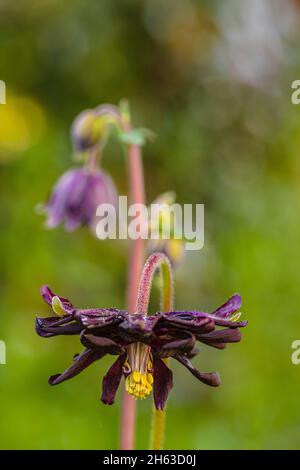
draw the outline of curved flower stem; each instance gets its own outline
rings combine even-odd
[[[156,252],[150,256],[145,264],[141,275],[138,292],[136,307],[136,313],[143,314],[147,314],[149,303],[153,278],[157,269],[160,267],[162,279],[161,302],[161,311],[171,311],[173,307],[173,286],[172,269],[168,257],[162,253]]]
[[[142,270],[144,262],[144,240],[140,238],[131,241],[128,280],[128,292],[127,296],[128,310],[131,314],[135,314],[135,307],[138,291],[139,280]],[[130,204],[145,204],[145,194],[143,168],[140,147],[132,143],[128,148],[129,186],[130,184]],[[136,403],[132,397],[123,390],[123,404],[121,422],[121,449],[128,450],[132,450],[134,446]],[[131,131],[130,114],[121,116],[121,124],[125,131]]]
[[[140,282],[136,309],[137,313],[147,314],[153,277],[157,268],[160,267],[162,280],[161,301],[161,310],[164,312],[173,310],[173,282],[171,265],[167,257],[161,253],[154,253],[147,261],[143,270]],[[158,410],[153,407],[152,418],[152,427],[150,441],[150,450],[161,450],[163,446],[164,435],[166,414],[166,410]]]

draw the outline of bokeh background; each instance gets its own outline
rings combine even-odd
[[[46,200],[57,177],[73,164],[69,130],[71,122],[79,111],[103,102],[117,103],[124,97],[130,100],[134,124],[152,129],[158,137],[143,148],[148,202],[167,189],[176,191],[179,203],[205,203],[205,247],[200,252],[188,254],[175,273],[176,308],[214,309],[235,291],[243,296],[243,316],[250,321],[242,342],[223,351],[204,349],[194,362],[202,371],[219,370],[224,382],[219,389],[211,389],[199,383],[183,368],[174,363],[175,386],[169,401],[167,423],[166,449],[291,449],[300,447],[299,367],[291,363],[292,342],[300,337],[300,158],[300,108],[291,103],[291,82],[300,78],[299,41],[300,2],[286,0],[229,0],[225,1],[159,0],[98,1],[20,0],[16,2],[0,0],[0,78],[7,84],[7,103],[0,106],[0,238],[1,242],[0,337],[7,344],[7,365],[0,365],[0,448],[7,449],[117,449],[119,436],[120,392],[115,407],[106,407],[99,402],[101,377],[111,363],[111,357],[95,364],[82,374],[58,387],[50,388],[47,383],[48,375],[64,370],[81,346],[76,338],[40,339],[34,332],[34,315],[50,313],[38,294],[40,285],[46,282],[58,293],[69,298],[78,306],[125,306],[128,246],[126,242],[98,241],[84,228],[70,235],[61,228],[52,231],[44,229],[44,218],[36,212],[37,205]],[[106,150],[103,165],[111,173],[121,194],[127,191],[126,167],[121,148],[113,141]],[[137,448],[147,448],[151,403],[149,399],[139,404]]]

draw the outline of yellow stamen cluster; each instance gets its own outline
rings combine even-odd
[[[150,394],[152,390],[153,376],[151,373],[146,374],[142,374],[138,371],[135,371],[129,375],[126,379],[126,391],[135,398],[139,398],[143,399]]]
[[[127,360],[125,366],[130,373],[127,377],[125,383],[126,391],[136,399],[139,398],[143,399],[150,394],[152,390],[153,378],[152,370],[153,366],[151,355],[149,347],[141,343],[133,343],[128,348]]]

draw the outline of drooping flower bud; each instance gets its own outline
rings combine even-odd
[[[97,110],[89,109],[80,113],[75,119],[71,128],[71,135],[74,147],[77,152],[84,152],[92,149],[98,146],[101,141],[105,139],[111,125],[114,121],[114,117],[110,113],[102,114],[97,113]]]

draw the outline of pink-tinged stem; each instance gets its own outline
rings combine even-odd
[[[131,241],[128,279],[128,311],[134,315],[138,291],[139,281],[144,262],[144,240],[142,238]],[[136,203],[145,204],[145,194],[143,168],[140,147],[137,145],[129,145],[128,150],[129,181],[130,185],[130,203]],[[126,450],[133,450],[135,441],[135,429],[136,403],[130,395],[123,389],[123,404],[121,422],[121,449]],[[125,130],[130,131],[131,126],[129,121],[125,121],[123,124]]]
[[[164,253],[156,252],[151,255],[147,260],[144,266],[140,280],[139,285],[137,298],[136,311],[137,313],[148,314],[148,310],[153,278],[155,273],[158,268],[160,268],[162,278],[161,299],[161,311],[171,311],[173,307],[173,285],[172,270],[169,259]]]
[[[135,307],[137,299],[140,276],[143,268],[145,248],[144,245],[145,241],[141,238],[136,240],[131,241],[128,278],[128,296],[127,300],[128,306],[128,310],[131,314],[135,314]],[[128,146],[128,159],[130,198],[130,204],[145,204],[145,193],[143,168],[140,145],[132,144]],[[121,442],[120,446],[122,450],[130,450],[134,449],[136,404],[133,398],[123,389],[123,403],[121,421]],[[116,121],[125,132],[130,132],[132,129],[129,112],[126,106],[123,110],[111,104],[104,104],[97,108],[98,115],[109,115],[115,118]]]

